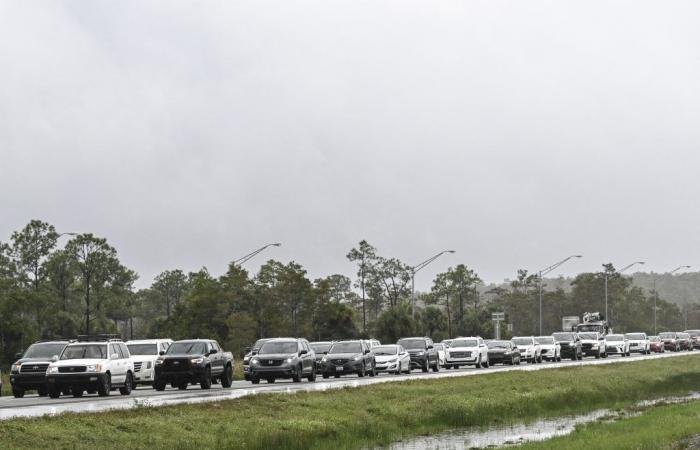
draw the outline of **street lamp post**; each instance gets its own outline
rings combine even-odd
[[[605,293],[605,319],[609,325],[610,321],[608,315],[608,284],[609,276],[606,270],[604,277]],[[621,274],[628,269],[638,264],[642,265],[646,263],[642,261],[638,261],[630,264],[619,270],[613,273]]]
[[[538,272],[539,286],[539,335],[542,335],[542,324],[543,326],[542,317],[542,302],[543,294],[542,277],[547,274],[559,267],[568,261],[573,258],[581,258],[583,255],[572,255],[550,266],[543,269]]]
[[[281,246],[281,243],[272,243],[264,246],[238,259],[232,262],[234,263],[231,264],[240,266],[260,253],[269,247],[273,246],[277,247]]]
[[[654,331],[654,335],[657,335],[657,311],[658,293],[656,289],[656,281],[667,274],[663,274],[658,276],[653,279],[654,300],[653,323]],[[668,275],[672,275],[676,272],[682,269],[687,269],[691,267],[690,265],[682,265],[669,272]]]
[[[412,317],[415,318],[415,274],[422,269],[437,259],[441,256],[446,253],[454,254],[456,252],[453,250],[445,250],[410,268],[411,270],[411,301]]]

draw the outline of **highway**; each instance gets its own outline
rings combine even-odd
[[[566,367],[623,363],[646,360],[696,355],[700,355],[700,352],[686,352],[672,353],[668,352],[663,354],[641,355],[626,357],[612,356],[605,359],[587,358],[581,361],[572,361],[566,360],[559,363],[523,364],[519,366],[493,366],[488,369],[463,368],[456,370],[442,370],[438,373],[414,371],[410,374],[402,375],[381,374],[373,378],[368,376],[363,378],[352,376],[324,380],[319,376],[314,383],[307,382],[295,383],[288,380],[279,380],[273,384],[262,383],[255,386],[245,381],[235,381],[230,389],[224,389],[219,385],[213,385],[211,390],[203,390],[194,385],[183,391],[171,388],[158,392],[149,387],[140,387],[127,396],[120,395],[118,391],[113,391],[109,397],[99,397],[95,395],[86,395],[80,398],[69,396],[63,396],[58,399],[29,394],[19,400],[9,396],[0,397],[0,420],[22,417],[34,417],[72,412],[77,413],[192,403],[214,402],[264,393],[288,393],[322,391],[347,387],[356,387],[380,383],[468,376],[487,376],[491,374],[510,371],[532,371]]]

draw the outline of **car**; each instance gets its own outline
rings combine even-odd
[[[152,386],[155,376],[155,363],[161,352],[165,352],[172,343],[172,339],[146,339],[142,340],[131,340],[126,342],[127,347],[131,355],[134,366],[134,382],[135,386],[141,384]]]
[[[597,332],[583,332],[578,334],[581,340],[582,350],[583,356],[592,356],[596,358],[607,357],[605,336]]]
[[[128,348],[121,338],[114,335],[98,335],[92,336],[84,335],[78,337],[77,341],[69,343],[62,351],[59,357],[54,356],[46,371],[47,392],[50,398],[59,398],[62,393],[71,392],[74,397],[82,397],[85,390],[90,394],[96,392],[100,396],[109,396],[112,390],[118,389],[122,395],[130,395],[134,384],[134,368]]]
[[[549,336],[539,336],[534,338],[540,346],[541,352],[540,351],[541,357],[544,360],[555,362],[561,362],[561,347],[559,343],[555,341],[553,337]]]
[[[393,344],[394,345],[381,345],[373,348],[376,363],[375,367],[376,373],[384,372],[396,374],[406,373],[410,373],[410,355],[402,346]]]
[[[665,351],[665,345],[662,339],[658,336],[649,336],[649,339],[650,351],[656,353],[664,353]]]
[[[462,366],[467,366],[472,365],[478,368],[489,368],[488,348],[481,337],[460,337],[453,340],[451,345],[446,352],[446,367],[456,369]]]
[[[608,334],[606,337],[606,353],[609,355],[620,355],[624,357],[630,356],[630,351],[629,342],[624,334]]]
[[[13,396],[16,398],[21,398],[25,395],[26,391],[32,390],[36,390],[39,396],[46,396],[48,392],[46,381],[46,371],[54,356],[58,357],[70,342],[69,340],[53,340],[51,341],[40,341],[30,345],[24,353],[18,353],[16,356],[16,361],[12,364],[10,372],[10,382],[12,389]]]
[[[434,343],[434,348],[437,352],[438,354],[438,358],[440,367],[445,367],[446,363],[445,357],[446,349],[447,348],[445,344],[441,343]]]
[[[525,337],[527,336],[517,336],[510,339],[519,349],[522,359],[529,363],[541,363],[542,361],[541,347],[533,336]]]
[[[486,342],[488,350],[488,356],[489,364],[496,364],[498,363],[512,365],[520,365],[520,352],[517,346],[513,342],[506,340],[490,340]]]
[[[690,336],[692,344],[694,349],[700,349],[700,330],[685,330],[684,333],[688,333]]]
[[[321,360],[320,370],[324,379],[334,376],[336,378],[346,375],[356,375],[363,378],[366,375],[375,376],[376,372],[376,362],[374,353],[367,342],[363,340],[347,340],[334,342],[328,352]]]
[[[433,372],[438,372],[440,367],[438,353],[435,349],[432,339],[428,337],[411,337],[400,339],[396,344],[402,346],[409,352],[411,361],[411,369],[417,368],[420,369],[424,372],[428,372],[432,368]]]
[[[571,332],[556,332],[551,335],[560,347],[560,354],[562,358],[568,358],[575,361],[577,360],[581,360],[583,356],[581,340],[577,333]]]
[[[259,339],[254,343],[252,347],[245,348],[245,354],[243,358],[243,366],[244,378],[246,381],[250,381],[249,374],[250,370],[250,366],[249,364],[251,357],[255,355],[263,344],[272,338],[262,338],[264,339]]]
[[[317,372],[320,372],[319,368],[322,357],[328,352],[334,341],[319,341],[317,342],[312,342],[309,344],[311,348],[315,354],[315,360]]]
[[[679,332],[677,334],[679,345],[681,350],[685,350],[692,351],[693,349],[693,345],[692,340],[689,333]]]
[[[646,333],[639,332],[637,333],[626,333],[625,336],[629,343],[629,352],[631,353],[636,352],[642,354],[650,354],[650,343]]]
[[[680,351],[680,343],[678,339],[677,333],[673,332],[663,332],[659,333],[659,337],[663,343],[665,350],[676,352]]]
[[[161,351],[155,363],[155,377],[152,385],[156,391],[163,391],[167,384],[184,391],[191,384],[199,384],[201,389],[210,389],[213,383],[218,382],[225,388],[231,387],[233,374],[234,364],[232,353],[223,351],[217,341],[210,339],[187,339],[173,342],[166,351]]]
[[[317,373],[316,357],[314,351],[306,339],[298,338],[276,338],[263,343],[256,355],[250,359],[250,381],[254,384],[259,384],[260,380],[264,379],[269,383],[273,383],[278,379],[290,379],[294,382],[301,382],[304,377],[310,382],[315,382]]]

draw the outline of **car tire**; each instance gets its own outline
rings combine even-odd
[[[297,367],[294,374],[292,376],[292,381],[296,383],[301,382],[302,376],[302,370],[300,366],[297,366]]]
[[[60,389],[59,389],[56,387],[49,387],[48,390],[48,394],[50,398],[55,399],[59,398],[61,393]]]
[[[427,360],[426,362],[422,367],[422,371],[423,373],[427,373],[429,370],[429,363]]]
[[[475,369],[476,368],[478,369],[482,367],[482,363],[480,355],[479,358],[475,365]]]
[[[521,365],[521,360],[522,359],[518,358],[516,364],[516,365],[520,366],[518,365]]]
[[[111,375],[110,373],[106,373],[103,381],[98,388],[98,396],[102,397],[109,396],[111,392]],[[75,397],[75,392],[73,394]],[[82,396],[82,391],[81,394]]]
[[[250,380],[252,384],[256,385],[260,383],[260,378],[256,377],[251,377]]]
[[[366,371],[364,363],[360,365],[362,366],[361,367],[357,374],[358,374],[358,377],[365,377],[366,373]]]
[[[490,363],[488,359],[488,357],[485,362],[482,365],[483,368],[488,369],[490,367]]]
[[[14,387],[13,385],[12,389],[12,393],[15,398],[23,398],[25,393],[24,389],[23,389],[19,387]]]
[[[205,390],[210,389],[212,384],[211,375],[211,369],[210,367],[206,367],[203,375],[201,376],[200,381],[200,388]]]
[[[224,372],[221,378],[221,384],[223,388],[230,388],[232,384],[233,372],[232,366],[229,364],[227,364],[224,370]]]
[[[119,391],[121,395],[130,395],[132,390],[133,382],[133,378],[130,372],[128,372],[124,382],[124,386],[120,387]]]
[[[179,384],[178,383],[177,388],[180,390],[187,390],[188,386],[188,382],[183,382]]]
[[[266,378],[266,382],[269,384],[274,384],[276,381],[277,380],[273,377],[269,377],[271,378]]]
[[[370,372],[368,373],[370,377],[375,377],[376,373],[376,368],[373,364],[372,367],[372,368]]]
[[[440,368],[439,362],[437,360],[436,362],[432,369],[433,369],[433,372],[439,372]]]
[[[327,379],[329,378],[329,374],[325,373],[322,374],[323,379]]]
[[[313,366],[311,372],[307,378],[307,381],[310,382],[315,382],[316,380],[316,368],[314,367]]]
[[[156,391],[164,391],[167,383],[156,380],[153,382],[153,386]]]
[[[334,377],[335,378],[339,379],[340,377],[340,375],[339,374],[335,374]]]

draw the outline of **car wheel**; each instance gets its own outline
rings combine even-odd
[[[179,384],[178,383],[177,388],[180,390],[186,390],[188,387],[188,382],[183,382]]]
[[[334,377],[336,378],[340,378],[340,375],[339,374],[335,374]]]
[[[311,382],[315,382],[316,380],[316,368],[312,366],[312,370],[310,374],[307,378],[308,381]]]
[[[266,378],[266,382],[269,384],[271,384],[275,383],[276,379],[273,377],[269,377],[271,378]]]
[[[516,364],[517,365],[519,366],[521,364],[521,360],[518,356]]]
[[[475,363],[475,368],[480,368],[482,367],[482,363],[480,355],[479,358],[476,364]]]
[[[369,376],[371,377],[375,377],[376,373],[376,369],[374,365],[373,364],[370,373],[369,371]]]
[[[251,377],[250,380],[252,384],[256,385],[260,383],[260,378],[256,377]]]
[[[302,376],[302,371],[301,366],[297,366],[296,370],[292,377],[293,382],[297,383],[300,382],[301,382]]]
[[[129,395],[131,394],[133,382],[131,373],[127,373],[127,375],[125,379],[124,386],[119,389],[121,395]]]
[[[154,389],[157,391],[164,391],[166,386],[166,383],[158,380],[155,380],[153,384]]]
[[[429,363],[426,359],[426,363],[422,366],[422,372],[427,373],[429,370]]]
[[[485,368],[489,368],[490,364],[489,359],[488,361],[488,357],[485,362],[484,362],[482,367]]]
[[[323,379],[327,379],[329,378],[329,374],[325,373],[322,374]]]
[[[364,377],[366,375],[366,371],[364,363],[360,365],[362,366],[358,372],[358,377]]]
[[[20,398],[24,397],[25,392],[23,388],[13,386],[12,389],[13,396],[16,398]]]
[[[211,369],[210,367],[206,367],[204,373],[200,379],[200,388],[203,389],[210,389],[212,384],[211,375]]]
[[[435,364],[433,367],[433,372],[439,372],[440,368],[439,363],[437,360]]]
[[[109,396],[111,391],[111,374],[107,373],[104,377],[104,381],[102,382],[98,388],[98,396]],[[75,391],[73,394],[74,394],[75,397]],[[82,396],[82,391],[81,394]]]
[[[224,372],[221,378],[221,383],[223,388],[230,388],[232,384],[233,372],[232,366],[229,364],[227,364],[224,370]]]
[[[48,394],[50,398],[55,399],[60,397],[60,389],[56,387],[49,387],[48,390]]]

